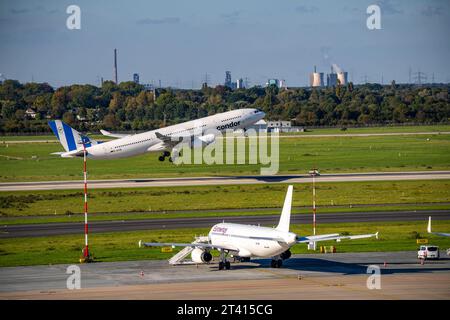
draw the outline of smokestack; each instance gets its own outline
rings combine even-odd
[[[117,66],[117,49],[114,49],[114,74],[115,84],[118,84]]]

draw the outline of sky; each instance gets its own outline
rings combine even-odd
[[[210,85],[223,84],[226,70],[231,71],[232,79],[247,78],[250,85],[263,85],[270,78],[285,79],[288,86],[307,86],[310,73],[315,65],[320,72],[329,72],[332,63],[349,73],[349,79],[355,83],[369,82],[388,83],[394,80],[398,83],[408,82],[410,67],[413,74],[420,70],[436,82],[450,82],[450,0],[354,0],[350,1],[248,0],[132,0],[128,1],[108,0],[43,0],[39,1],[21,0],[0,0],[0,72],[5,78],[28,82],[46,82],[56,87],[78,83],[99,85],[101,77],[107,80],[113,79],[113,49],[118,49],[118,81],[131,81],[134,73],[139,73],[141,82],[158,84],[159,79],[163,86],[198,88],[207,76]],[[381,12],[381,30],[369,30],[366,25],[368,5],[379,5]],[[66,25],[69,14],[65,12],[69,5],[78,5],[81,11],[80,30],[69,30]]]

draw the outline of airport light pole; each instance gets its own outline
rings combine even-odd
[[[316,194],[315,181],[315,177],[318,173],[318,171],[316,168],[312,168],[314,169],[310,170],[310,175],[312,175],[313,195],[313,234],[315,237],[316,233]],[[308,248],[310,250],[316,250],[316,241],[309,243]]]
[[[83,159],[84,163],[83,167],[84,177],[84,206],[85,224],[84,228],[85,236],[85,247],[83,253],[83,262],[89,262],[91,258],[90,257],[88,242],[88,219],[87,215],[88,215],[87,188],[87,153],[84,139],[82,137],[83,147]]]
[[[316,235],[316,196],[315,181],[316,169],[313,169],[313,178],[312,176],[313,182],[313,235]]]

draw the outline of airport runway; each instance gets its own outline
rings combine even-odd
[[[60,265],[0,268],[0,299],[181,299],[185,300],[200,299],[450,299],[450,260],[442,250],[440,261],[426,261],[424,265],[419,264],[415,251],[399,252],[348,253],[295,255],[285,262],[282,269],[271,269],[269,259],[257,259],[247,263],[232,263],[231,270],[218,271],[216,264],[171,266],[164,260],[97,263],[80,265],[81,290],[69,290],[66,285],[68,276],[67,269],[68,265]],[[372,275],[367,269],[369,265],[381,268],[380,289],[368,290],[367,285],[368,277]]]
[[[277,175],[267,176],[256,175],[252,176],[230,176],[208,177],[159,178],[101,180],[89,180],[89,189],[112,188],[164,187],[183,186],[220,185],[233,185],[254,184],[277,183],[312,183],[312,178],[308,175]],[[325,174],[316,177],[316,182],[346,182],[369,181],[389,181],[450,179],[450,171],[415,171],[411,172],[387,172],[365,173],[347,173]],[[16,182],[0,183],[0,191],[60,190],[73,189],[83,189],[83,181],[77,180],[70,181],[49,181],[27,182]]]
[[[278,138],[311,138],[334,137],[359,137],[382,136],[398,136],[421,135],[429,135],[450,134],[450,132],[446,131],[436,131],[432,132],[397,132],[375,133],[350,133],[328,134],[304,134],[300,133],[289,135],[281,134]],[[59,141],[55,139],[51,139],[29,140],[8,140],[4,137],[0,137],[0,143],[7,144],[5,143],[12,144],[37,143],[58,143]],[[102,136],[101,141],[108,141],[115,140],[107,137],[103,138]],[[237,136],[237,138],[244,138],[241,136]]]
[[[95,221],[89,223],[89,233],[118,232],[144,230],[153,230],[187,228],[208,228],[223,221],[235,223],[274,226],[279,222],[279,214],[275,215],[239,216],[188,218],[157,219],[135,220]],[[450,210],[425,210],[421,211],[348,212],[317,214],[318,223],[372,222],[385,221],[418,221],[423,220],[425,226],[428,216],[432,215],[434,220],[450,220]],[[47,223],[49,224],[5,225],[0,226],[0,239],[11,238],[28,237],[50,236],[72,234],[81,234],[84,229],[84,223]],[[303,214],[296,214],[291,217],[291,224],[311,224],[311,215]]]

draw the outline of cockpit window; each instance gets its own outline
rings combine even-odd
[[[257,109],[253,112],[256,113],[261,113],[262,111],[263,110]]]

